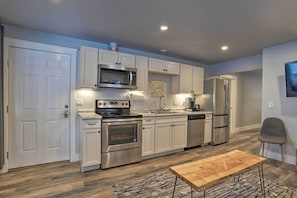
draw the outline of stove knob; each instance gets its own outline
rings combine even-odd
[[[100,107],[102,103],[100,102],[98,104]]]
[[[124,102],[123,101],[122,106],[124,106]]]
[[[107,104],[104,102],[103,105],[104,106]]]
[[[127,106],[128,106],[128,103],[124,104]]]

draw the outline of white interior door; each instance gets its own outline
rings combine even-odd
[[[65,160],[69,160],[69,119],[66,113],[69,111],[70,93],[70,74],[71,56],[60,53],[56,53],[22,48],[9,47],[9,151],[9,168],[13,168]]]

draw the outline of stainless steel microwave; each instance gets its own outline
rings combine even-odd
[[[132,89],[136,89],[137,68],[131,68],[125,67],[118,65],[109,65],[99,64],[98,67],[98,87],[111,88],[117,88]]]

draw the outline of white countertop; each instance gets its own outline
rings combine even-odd
[[[140,114],[144,117],[153,117],[168,116],[185,115],[205,114],[211,114],[214,112],[208,111],[192,111],[176,110],[172,110],[168,112],[159,113],[147,112],[132,112],[135,113]],[[79,111],[77,114],[83,119],[101,119],[102,117],[101,115],[94,113],[96,112],[90,111]]]
[[[89,112],[85,111],[83,112],[79,112],[77,113],[80,118],[85,119],[101,119],[102,117],[101,115],[97,114],[94,112]]]
[[[158,113],[144,112],[134,112],[134,113],[140,114],[144,117],[152,117],[167,116],[184,115],[188,115],[205,114],[211,114],[214,112],[208,111],[194,111],[190,112],[192,111],[176,110],[172,110],[169,112]]]

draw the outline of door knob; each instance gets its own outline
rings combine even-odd
[[[70,113],[69,114],[69,110],[64,110],[64,118],[68,118]]]

